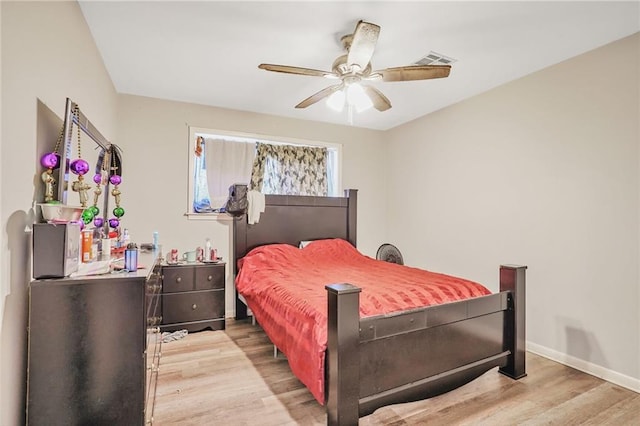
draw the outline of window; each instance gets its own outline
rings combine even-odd
[[[234,183],[244,183],[266,194],[291,193],[312,194],[326,182],[326,189],[322,188],[328,196],[339,196],[341,192],[340,188],[341,144],[320,142],[190,127],[189,138],[189,157],[188,214],[214,213],[224,206],[228,195],[228,188]],[[281,163],[299,160],[303,157],[308,163],[298,164],[299,170],[292,173]],[[292,182],[303,181],[300,188],[292,187]],[[308,174],[306,178],[299,178],[298,173]]]

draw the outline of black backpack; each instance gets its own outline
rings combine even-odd
[[[235,217],[243,216],[246,212],[248,207],[248,203],[247,196],[248,188],[246,184],[234,184],[229,187],[229,196],[226,203],[224,208],[225,212]]]

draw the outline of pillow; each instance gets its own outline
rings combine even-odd
[[[331,241],[337,239],[335,238],[319,238],[321,239],[307,240],[301,240],[299,243],[299,249],[303,249],[304,248],[308,245],[313,242],[322,241]]]
[[[305,248],[308,244],[314,241],[315,240],[302,240],[304,241],[300,241],[299,246],[300,250],[301,249]]]

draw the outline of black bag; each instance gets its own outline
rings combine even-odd
[[[229,187],[229,196],[224,208],[227,213],[235,217],[243,216],[246,212],[248,207],[248,203],[247,196],[248,188],[246,184],[234,184]]]

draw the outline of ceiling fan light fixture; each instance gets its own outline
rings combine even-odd
[[[373,103],[369,97],[365,92],[362,86],[358,83],[352,83],[347,86],[346,91],[346,97],[348,105],[353,105],[356,109],[358,113],[365,111],[369,109],[373,106]]]
[[[341,112],[344,108],[345,102],[345,94],[343,90],[338,90],[333,93],[327,98],[326,103],[329,107],[337,112]]]
[[[331,85],[317,92],[294,106],[299,109],[306,108],[324,99],[329,107],[338,112],[343,111],[347,106],[350,122],[354,111],[360,113],[373,107],[380,112],[389,110],[392,106],[388,98],[374,86],[368,85],[361,86],[360,82],[378,80],[385,82],[412,81],[435,79],[448,77],[451,69],[451,64],[455,59],[432,52],[418,62],[419,64],[381,69],[372,71],[371,62],[380,32],[380,26],[372,23],[360,20],[357,24],[353,33],[345,36],[341,39],[346,52],[334,60],[331,71],[326,71],[293,66],[263,63],[259,65],[259,69],[275,72],[342,80],[340,83]],[[423,60],[430,65],[423,65]],[[436,60],[441,64],[433,64]]]

